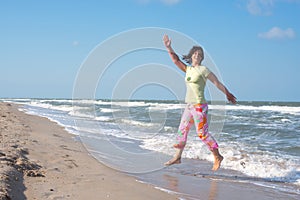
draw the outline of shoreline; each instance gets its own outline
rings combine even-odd
[[[18,105],[7,103],[0,103],[1,122],[0,124],[1,128],[0,171],[1,180],[0,199],[79,199],[147,199],[177,199],[176,195],[171,195],[165,192],[159,190],[149,184],[145,184],[138,182],[135,178],[104,166],[91,156],[89,154],[80,141],[77,140],[62,127],[46,118],[26,114],[18,110]]]
[[[240,177],[222,167],[217,173],[211,173],[211,163],[205,161],[189,159],[183,159],[182,165],[174,165],[151,173],[139,174],[127,174],[110,168],[98,161],[86,149],[79,137],[70,133],[63,127],[47,118],[34,115],[30,115],[18,110],[19,105],[11,103],[0,103],[0,128],[1,132],[0,167],[1,182],[0,187],[0,200],[5,199],[107,199],[166,199],[205,200],[209,199],[220,200],[239,199],[242,195],[245,200],[256,198],[261,200],[282,199],[298,199],[299,195],[266,187],[259,186],[260,181],[248,182],[245,176]],[[102,144],[92,139],[97,145]],[[285,185],[279,184],[279,188]]]

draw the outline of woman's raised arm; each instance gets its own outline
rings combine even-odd
[[[168,36],[169,35],[164,35],[163,40],[165,46],[168,51],[169,54],[174,64],[180,69],[185,72],[186,72],[186,66],[179,58],[175,52],[172,48],[171,45],[171,41]]]

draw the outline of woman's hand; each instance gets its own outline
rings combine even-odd
[[[165,46],[168,50],[171,49],[171,41],[168,36],[169,35],[164,35],[163,40]]]
[[[232,93],[228,92],[227,91],[226,96],[228,101],[234,104],[236,104],[236,98]]]

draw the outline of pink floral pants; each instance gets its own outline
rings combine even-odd
[[[195,124],[196,129],[198,136],[208,147],[211,151],[218,148],[218,145],[216,141],[208,131],[208,122],[207,118],[208,108],[208,104],[204,103],[206,104],[187,104],[182,116],[181,121],[179,126],[177,139],[178,143],[174,145],[175,148],[179,148],[183,149],[185,146],[187,141],[187,137],[189,132],[192,125],[193,124]]]

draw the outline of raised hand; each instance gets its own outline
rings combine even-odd
[[[171,41],[168,36],[169,35],[164,35],[163,40],[164,44],[167,49],[171,48]]]

